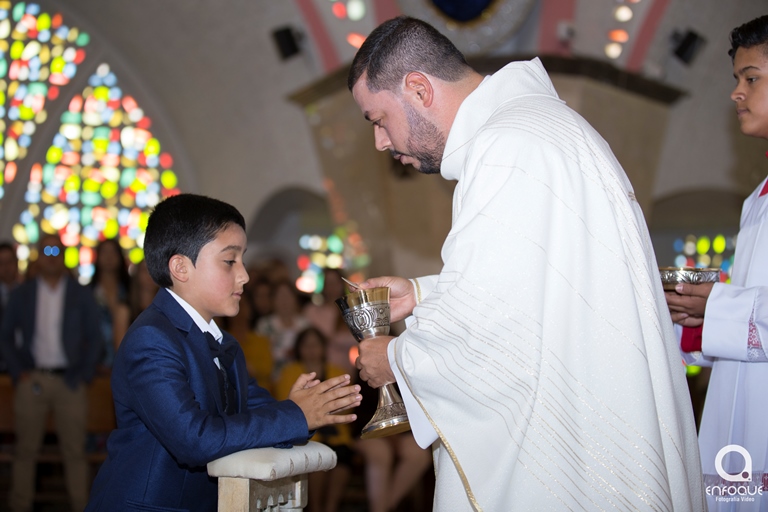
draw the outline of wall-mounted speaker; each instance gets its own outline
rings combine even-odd
[[[297,35],[291,27],[287,26],[273,30],[272,36],[282,59],[285,60],[301,52],[300,51]]]
[[[673,48],[674,55],[687,65],[690,65],[693,60],[705,44],[706,40],[697,33],[691,30],[687,30],[683,33],[675,31],[672,36]]]

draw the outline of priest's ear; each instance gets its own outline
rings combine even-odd
[[[407,74],[405,78],[405,88],[404,93],[412,99],[410,100],[420,103],[425,107],[430,107],[434,98],[434,91],[433,86],[429,78],[422,73],[413,71]]]
[[[169,266],[169,272],[173,282],[185,282],[189,279],[191,260],[187,257],[180,254],[175,254],[170,259],[168,264]]]

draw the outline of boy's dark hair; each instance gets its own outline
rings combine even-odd
[[[728,53],[731,58],[734,58],[737,50],[741,47],[748,49],[757,46],[764,46],[763,51],[768,55],[768,14],[754,19],[732,30],[730,36],[731,48]]]
[[[355,55],[348,77],[348,87],[350,91],[364,73],[367,73],[366,82],[368,89],[373,92],[384,90],[394,91],[408,73],[415,71],[423,72],[449,82],[456,82],[468,74],[471,70],[463,55],[448,38],[424,21],[406,16],[399,16],[383,23],[373,30]]]
[[[168,198],[158,204],[150,216],[147,226],[144,243],[144,251],[147,268],[153,280],[161,287],[169,287],[173,285],[168,266],[170,259],[177,254],[188,257],[194,266],[201,249],[215,238],[218,233],[230,224],[237,224],[245,230],[245,220],[236,208],[222,201],[204,196],[192,194],[180,194]]]

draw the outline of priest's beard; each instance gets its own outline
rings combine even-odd
[[[406,142],[407,155],[412,157],[419,161],[420,165],[418,171],[425,174],[434,174],[440,172],[440,168],[442,156],[445,146],[445,141],[437,127],[421,115],[409,105],[404,103],[404,107],[409,127],[409,136]]]

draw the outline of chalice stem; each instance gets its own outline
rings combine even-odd
[[[402,398],[397,389],[394,383],[387,383],[380,388],[379,392],[378,403],[377,408],[385,407],[390,405],[393,403],[401,403],[403,402]]]
[[[395,385],[392,382],[379,388],[378,404],[375,414],[361,432],[361,438],[365,439],[381,437],[392,435],[410,430],[410,425],[404,403]]]

